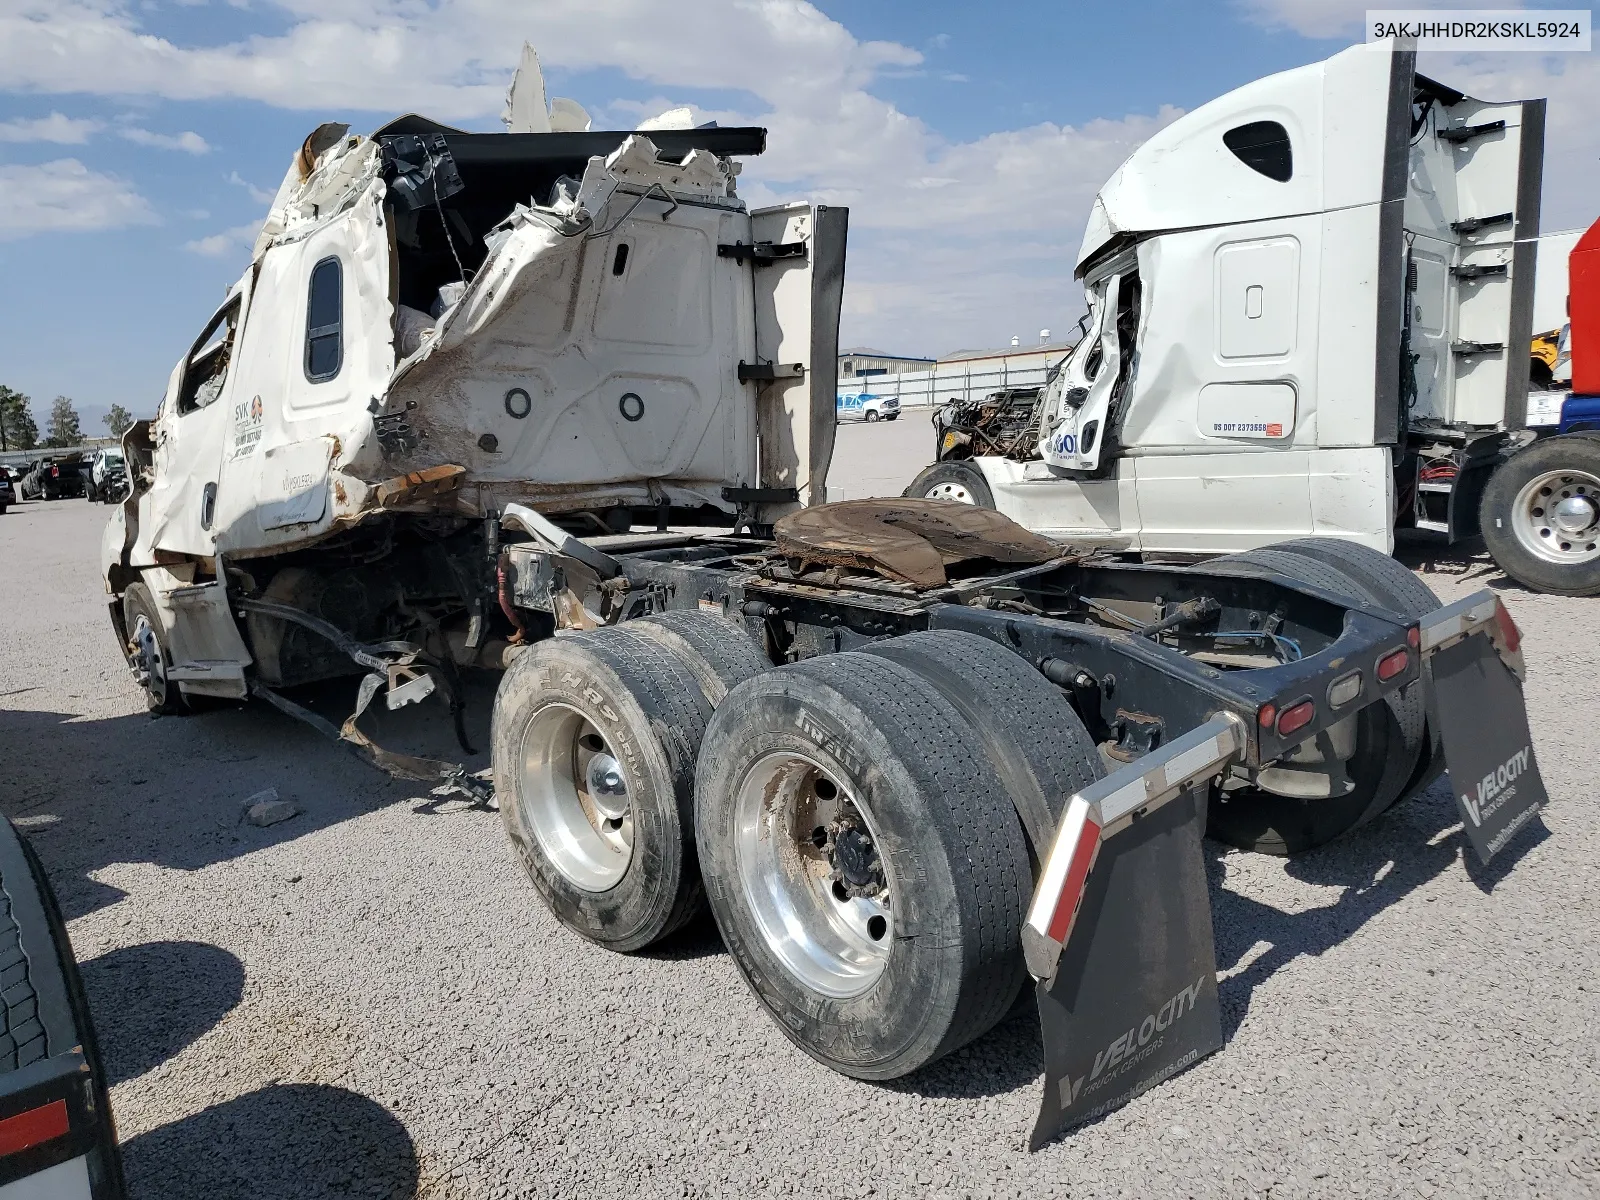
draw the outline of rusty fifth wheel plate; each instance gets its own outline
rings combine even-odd
[[[780,519],[773,530],[781,553],[807,563],[871,570],[916,586],[935,587],[947,583],[947,566],[980,558],[1005,563],[1043,563],[1062,554],[1062,548],[993,510],[948,501],[904,498],[886,498],[847,501],[808,508]]]

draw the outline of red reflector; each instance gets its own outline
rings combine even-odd
[[[1503,642],[1507,651],[1511,653],[1517,652],[1520,647],[1520,631],[1501,600],[1496,597],[1495,619]]]
[[[69,1130],[69,1120],[65,1100],[57,1100],[40,1107],[0,1120],[0,1156],[13,1155],[67,1134]]]
[[[1419,649],[1421,640],[1419,627],[1413,626],[1407,630],[1407,639],[1409,646],[1413,649]]]
[[[1314,702],[1307,700],[1298,703],[1282,711],[1277,720],[1276,729],[1279,736],[1285,736],[1308,725],[1313,719],[1315,713]]]
[[[51,477],[59,477],[59,468],[54,466],[53,466],[51,470]]]
[[[1377,665],[1376,672],[1380,680],[1387,681],[1402,673],[1408,667],[1410,652],[1403,648],[1394,651],[1380,659]]]
[[[1064,944],[1069,933],[1099,841],[1100,827],[1086,817],[1068,868],[1055,911],[1052,915],[1048,931],[1051,938]]]
[[[1271,728],[1276,718],[1277,712],[1275,705],[1269,703],[1261,707],[1258,716],[1258,722],[1262,728]]]

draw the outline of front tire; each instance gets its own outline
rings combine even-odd
[[[923,469],[901,495],[910,498],[941,499],[993,509],[995,505],[992,492],[980,468],[968,460],[938,462]]]
[[[155,716],[182,714],[189,711],[178,685],[168,679],[167,671],[173,661],[152,594],[142,581],[129,584],[123,596],[124,628],[128,631],[124,651],[135,678],[144,694],[148,710]]]
[[[710,906],[744,980],[791,1040],[813,1058],[848,1076],[878,1080],[901,1077],[984,1034],[1006,1014],[1024,982],[1019,935],[1032,887],[1025,840],[1005,790],[976,735],[955,707],[915,672],[877,655],[837,653],[763,673],[732,690],[708,727],[697,773],[697,834]]]
[[[1497,565],[1511,578],[1532,590],[1568,596],[1600,595],[1600,438],[1584,434],[1568,434],[1544,439],[1513,455],[1494,471],[1484,492],[1480,510],[1480,524],[1487,548]]]
[[[868,423],[876,423],[880,418],[878,413],[874,410],[868,410],[864,415],[864,421]]]

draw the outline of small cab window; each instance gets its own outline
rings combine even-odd
[[[1283,125],[1274,121],[1256,121],[1228,130],[1223,136],[1224,144],[1241,161],[1257,172],[1279,182],[1286,182],[1292,177],[1292,150],[1288,133]]]
[[[178,403],[179,413],[191,412],[208,406],[218,398],[224,386],[234,351],[241,303],[237,296],[215,314],[193,346],[186,362]]]
[[[317,263],[311,273],[308,298],[305,358],[305,374],[310,382],[329,381],[338,374],[342,361],[342,275],[339,258],[331,257]]]

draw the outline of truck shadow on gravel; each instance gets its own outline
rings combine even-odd
[[[111,864],[144,863],[186,871],[199,870],[428,793],[428,784],[392,780],[305,725],[259,702],[194,716],[153,719],[143,714],[86,720],[71,712],[0,710],[0,760],[7,764],[0,786],[0,807],[31,840],[50,876],[65,918],[74,919],[123,899],[123,891],[93,877]],[[436,698],[398,712],[370,712],[361,725],[382,746],[464,762],[474,771],[487,766],[490,687],[469,687],[468,733],[477,754],[468,758],[456,744],[447,710]],[[260,829],[244,821],[245,800],[269,787],[299,808],[298,814],[279,824]],[[295,698],[340,723],[349,710],[355,683],[340,680]],[[453,819],[492,820],[493,814],[469,811]]]
[[[1295,880],[1344,890],[1332,903],[1298,911],[1285,911],[1228,887],[1228,860],[1235,852],[1211,840],[1204,843],[1209,880],[1224,1037],[1231,1042],[1246,1016],[1256,988],[1302,956],[1327,953],[1355,935],[1367,923],[1449,869],[1463,870],[1479,889],[1490,891],[1548,832],[1536,821],[1485,868],[1479,863],[1459,830],[1449,831],[1460,822],[1447,784],[1441,783],[1378,820],[1321,849],[1282,862],[1282,869]],[[1036,1085],[1044,1070],[1043,1051],[1031,989],[1007,1018],[987,1036],[903,1080],[884,1085],[891,1090],[930,1098],[977,1099]]]
[[[407,1200],[417,1194],[419,1172],[416,1148],[403,1124],[375,1100],[347,1089],[319,1084],[283,1084],[261,1088],[132,1138],[122,1146],[131,1200],[319,1200],[324,1197]]]
[[[200,942],[162,941],[123,947],[80,963],[109,1086],[141,1076],[171,1058],[220,1023],[242,998],[245,974],[242,962],[227,950]]]
[[[1489,555],[1481,538],[1472,538],[1452,546],[1426,541],[1401,540],[1396,542],[1394,556],[1406,566],[1419,573],[1423,582],[1430,585],[1446,579],[1488,588],[1497,592],[1507,591],[1531,595],[1539,594],[1507,576]]]
[[[1318,850],[1286,860],[1283,868],[1290,877],[1319,886],[1345,889],[1333,903],[1288,913],[1226,887],[1229,850],[1214,843],[1206,842],[1224,1036],[1230,1041],[1244,1020],[1257,987],[1300,956],[1319,956],[1343,943],[1384,910],[1401,901],[1448,869],[1462,870],[1481,891],[1490,892],[1523,855],[1550,835],[1538,820],[1532,823],[1485,868],[1456,829],[1460,821],[1448,783],[1442,782],[1379,819]]]

